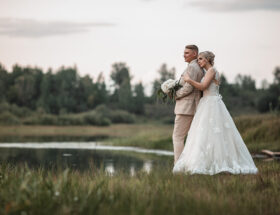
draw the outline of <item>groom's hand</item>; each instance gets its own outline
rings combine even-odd
[[[172,96],[170,92],[167,93],[167,94],[170,99],[172,98]]]
[[[191,85],[187,82],[185,82],[183,86],[178,90],[176,92],[177,99],[183,98],[184,97],[190,94],[193,90],[194,89],[192,85]],[[190,79],[195,80],[196,80],[197,76],[197,71],[196,73],[195,67],[194,67],[191,65],[189,65],[186,72],[184,73],[187,73]],[[185,74],[184,74],[182,78],[184,78]]]

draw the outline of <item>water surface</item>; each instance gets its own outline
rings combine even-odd
[[[102,144],[95,142],[53,142],[37,143],[31,142],[33,143],[0,143],[0,162],[4,162],[14,164],[20,164],[25,163],[30,167],[35,167],[33,168],[41,167],[54,169],[61,168],[67,168],[76,169],[80,171],[90,170],[94,167],[101,168],[110,174],[114,174],[119,171],[129,172],[132,176],[137,171],[143,171],[149,173],[153,168],[157,167],[165,169],[173,160],[173,152],[162,150],[152,150],[135,147],[115,146],[102,145]]]

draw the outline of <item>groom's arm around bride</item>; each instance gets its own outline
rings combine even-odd
[[[199,66],[197,62],[198,48],[194,45],[189,45],[185,47],[184,55],[185,61],[189,63],[188,67],[181,76],[180,81],[181,88],[176,92],[176,100],[175,111],[176,118],[175,116],[173,135],[172,135],[174,151],[174,163],[177,161],[184,148],[184,141],[190,127],[196,108],[199,102],[201,96],[201,92],[193,87],[189,83],[185,82],[183,76],[187,73],[190,77],[192,79],[198,82],[200,82],[204,74],[202,69]]]

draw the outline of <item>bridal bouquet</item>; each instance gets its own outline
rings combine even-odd
[[[180,80],[178,80],[168,79],[168,80],[161,84],[161,86],[157,91],[157,96],[164,102],[166,102],[166,99],[169,97],[174,103],[175,99],[176,91],[180,89],[182,87],[179,83]]]

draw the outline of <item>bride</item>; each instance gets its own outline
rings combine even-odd
[[[196,113],[193,119],[183,151],[174,166],[173,173],[183,172],[193,174],[206,174],[213,175],[222,172],[228,172],[234,174],[256,174],[258,171],[249,152],[240,135],[219,93],[219,72],[213,67],[215,55],[209,51],[201,52],[198,56],[198,64],[207,71],[201,83],[192,80],[187,74],[184,78],[184,80],[203,92],[203,96],[198,105]]]

